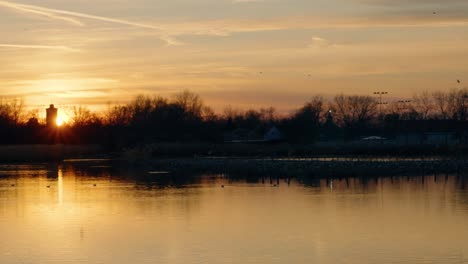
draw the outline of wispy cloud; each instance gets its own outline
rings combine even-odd
[[[317,36],[313,36],[311,42],[309,46],[312,47],[326,47],[330,45],[329,41],[323,38]]]
[[[39,6],[34,5],[22,4],[6,1],[0,1],[0,6],[1,6],[16,10],[26,13],[37,15],[44,16],[51,19],[60,20],[74,24],[75,25],[82,26],[85,24],[76,18],[95,20],[110,23],[123,25],[141,28],[145,29],[156,30],[160,34],[160,38],[165,41],[169,45],[180,45],[181,43],[162,31],[159,27],[153,25],[142,23],[135,22],[122,19],[94,15],[83,13],[64,10],[58,9],[47,8]]]
[[[80,50],[69,47],[65,46],[47,45],[33,45],[13,44],[4,44],[0,43],[0,48],[7,48],[26,49],[35,49],[54,50],[58,50],[74,52],[78,51]]]
[[[4,1],[0,1],[0,6],[6,7],[12,9],[25,13],[28,13],[46,17],[52,19],[65,21],[75,25],[81,26],[84,24],[78,20],[72,18],[61,16],[57,14],[39,9],[29,5],[18,4],[16,3]]]
[[[22,4],[12,2],[4,1],[0,1],[0,6],[2,6],[38,15],[42,15],[48,17],[52,19],[57,19],[62,20],[64,19],[68,22],[79,25],[83,25],[83,23],[73,18],[67,17],[68,16],[79,18],[91,19],[106,22],[125,25],[156,30],[160,30],[156,26],[140,23],[119,19],[101,16],[99,16],[83,13],[64,10],[48,8],[43,7],[34,5]]]
[[[264,2],[264,0],[234,0],[231,2],[236,3],[251,3],[260,2]]]
[[[328,48],[341,47],[345,46],[343,44],[339,44],[333,43],[329,40],[318,36],[313,36],[311,39],[311,40],[308,47],[311,48]]]
[[[48,8],[36,5],[22,4],[9,1],[4,1],[0,0],[0,7],[4,7],[16,10],[25,13],[42,16],[51,19],[63,21],[75,25],[80,26],[84,25],[84,19],[94,20],[109,23],[134,27],[151,30],[148,33],[158,37],[169,45],[179,45],[184,44],[174,37],[176,36],[187,35],[228,36],[235,33],[267,31],[274,31],[296,29],[315,29],[319,28],[328,29],[378,28],[428,27],[468,26],[468,18],[464,17],[455,17],[433,16],[432,12],[427,16],[403,16],[399,15],[393,16],[378,16],[362,18],[350,17],[280,17],[265,19],[248,19],[191,21],[170,23],[164,22],[155,22],[158,26],[152,24],[136,22],[127,20],[59,9]],[[266,0],[232,0],[233,3],[241,3],[265,1]],[[358,1],[372,1],[370,0],[355,0]]]
[[[330,17],[283,17],[266,19],[234,20],[217,20],[191,21],[175,23],[159,23],[162,30],[166,32],[171,32],[171,36],[188,35],[227,36],[237,33],[244,33],[266,31],[276,31],[296,29],[356,29],[379,28],[408,28],[417,27],[426,28],[449,27],[463,27],[468,26],[468,18],[462,17],[432,17],[432,12],[430,16],[416,16],[412,17],[406,16],[386,16],[361,18],[347,17],[338,18]]]

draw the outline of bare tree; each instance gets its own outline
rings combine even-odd
[[[413,103],[414,110],[420,114],[422,118],[423,119],[427,119],[431,116],[430,115],[434,109],[434,103],[428,91],[425,91],[419,94],[415,94],[413,97],[414,105]]]
[[[223,117],[226,119],[234,120],[238,117],[243,115],[242,111],[233,107],[229,105],[225,107],[223,111]]]
[[[216,121],[218,119],[216,114],[212,108],[208,106],[204,106],[202,110],[202,117],[204,121]]]
[[[204,104],[199,95],[198,95],[187,90],[184,91],[175,95],[174,99],[174,103],[184,109],[186,113],[193,117],[197,118],[201,118]]]
[[[106,124],[113,126],[125,126],[130,124],[132,117],[132,111],[130,107],[126,105],[119,105],[113,106],[109,105],[104,120]]]
[[[273,107],[269,107],[267,108],[262,108],[260,109],[261,121],[265,123],[273,123],[276,119],[276,109]]]
[[[441,91],[437,91],[432,94],[435,108],[438,113],[436,114],[442,119],[448,119],[449,117],[449,94],[446,93]]]
[[[345,96],[344,94],[335,96],[334,101],[334,108],[337,114],[337,118],[343,125],[348,127],[359,126],[365,126],[376,116],[377,112],[377,102],[374,97],[366,96]]]
[[[91,112],[88,108],[81,106],[77,106],[79,107],[73,107],[73,115],[72,120],[74,125],[77,126],[82,126],[99,123],[100,121],[96,114]]]
[[[24,101],[21,99],[9,99],[1,98],[0,103],[0,119],[4,122],[10,123],[10,124],[14,125],[18,125],[21,121],[23,116],[24,106]]]
[[[448,96],[448,108],[452,118],[454,119],[461,120],[467,120],[468,111],[468,107],[467,103],[468,99],[468,89],[464,88],[465,89],[451,91]]]

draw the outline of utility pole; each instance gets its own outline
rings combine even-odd
[[[410,101],[412,100],[400,100],[398,101],[397,101],[399,105],[398,110],[402,111],[403,112],[407,110],[407,104],[412,102]]]
[[[468,100],[468,93],[464,89],[462,85],[462,81],[459,79],[458,78],[457,82],[459,86],[458,89],[463,93],[462,96],[463,101],[462,104],[462,114],[461,118],[462,120],[466,120],[467,119],[466,101],[467,98]]]
[[[389,93],[385,91],[376,91],[378,92],[374,92],[374,96],[375,95],[379,96],[379,109],[381,116],[382,114],[382,105],[387,104],[387,103],[382,101],[382,99],[383,95],[387,95]]]

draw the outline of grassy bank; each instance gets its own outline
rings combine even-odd
[[[309,162],[293,160],[286,161],[277,158],[331,158],[335,167],[326,170],[336,170],[339,166],[349,171],[365,171],[367,165],[363,167],[348,168],[348,165],[352,166],[369,163],[369,167],[378,166],[395,170],[400,167],[413,166],[405,161],[383,161],[378,159],[389,157],[396,157],[401,159],[412,158],[425,158],[423,164],[433,162],[427,157],[438,157],[448,161],[456,161],[465,160],[467,156],[467,148],[463,146],[437,146],[431,145],[399,146],[387,144],[337,144],[293,145],[284,143],[278,144],[213,144],[191,143],[168,143],[164,144],[150,144],[126,149],[113,156],[128,163],[142,165],[151,164],[159,160],[183,161],[182,167],[187,165],[195,170],[199,167],[218,168],[220,162],[231,164],[235,167],[244,167],[249,171],[255,171],[265,166],[274,168],[279,164],[279,171],[293,172],[297,169],[296,162],[300,168],[304,162],[324,172],[326,166],[332,166],[325,160],[310,160]],[[87,158],[102,157],[107,150],[99,145],[11,145],[7,146],[0,146],[0,162],[37,162],[58,161],[73,158]],[[311,169],[305,168],[300,171],[308,171]],[[442,167],[447,168],[445,162]],[[430,164],[423,166],[430,168]],[[219,160],[215,157],[224,157]],[[261,164],[256,160],[262,160]]]
[[[122,152],[121,159],[132,165],[151,169],[187,173],[191,172],[212,173],[223,173],[231,175],[262,175],[278,177],[330,177],[363,176],[367,177],[414,174],[447,173],[459,173],[468,170],[467,148],[463,146],[443,146],[427,145],[401,146],[386,144],[354,144],[295,145],[285,144],[221,144],[217,145],[197,144],[156,144],[133,148]]]
[[[274,144],[216,144],[194,143],[166,143],[150,144],[132,148],[126,150],[123,154],[125,158],[142,157],[164,158],[171,157],[278,157],[306,157],[329,156],[398,156],[403,157],[418,156],[446,156],[451,157],[468,156],[468,146],[456,145],[409,145],[383,144],[378,142],[372,143],[366,143],[356,142],[354,143],[332,143],[310,144],[290,144],[286,143]]]
[[[4,146],[0,146],[0,162],[36,162],[59,161],[69,158],[87,157],[103,153],[103,149],[98,145],[8,145]]]
[[[215,173],[233,175],[257,176],[261,175],[265,176],[282,178],[293,177],[367,177],[401,175],[421,175],[443,173],[463,173],[468,170],[468,161],[464,159],[430,158],[413,159],[401,159],[397,158],[387,159],[353,159],[349,158],[321,159],[290,159],[236,158],[159,158],[157,159],[149,159],[125,160],[131,165],[138,167],[145,167],[149,170],[158,171],[167,171],[175,173]]]

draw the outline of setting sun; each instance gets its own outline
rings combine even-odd
[[[57,116],[56,122],[57,126],[62,126],[64,122],[63,118],[59,116],[58,118]]]
[[[69,119],[69,117],[65,114],[61,112],[59,112],[57,117],[56,120],[56,125],[59,127],[64,125],[68,123]]]

